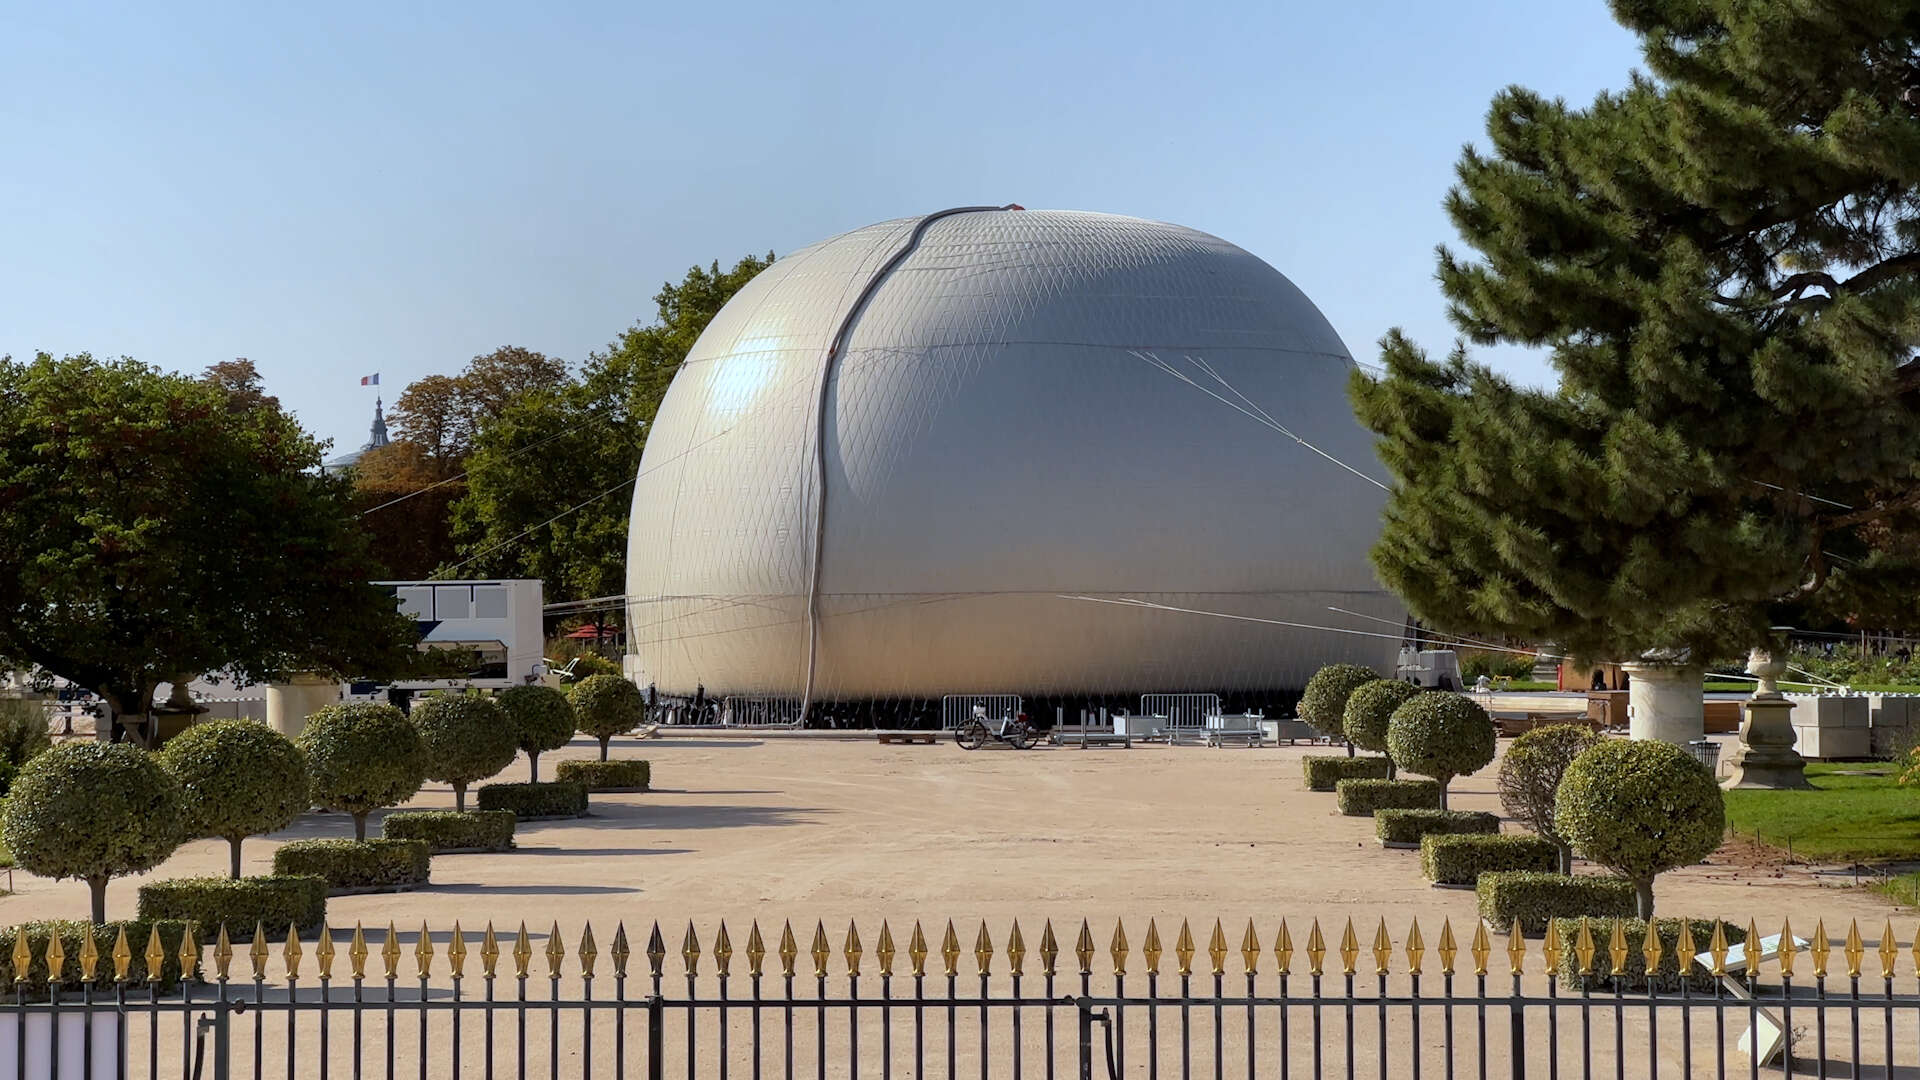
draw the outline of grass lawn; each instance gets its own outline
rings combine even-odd
[[[1808,763],[1805,772],[1815,791],[1767,791],[1731,790],[1724,793],[1728,820],[1738,834],[1756,836],[1768,845],[1791,849],[1795,856],[1814,861],[1878,863],[1920,859],[1920,790],[1897,785],[1898,765],[1882,762],[1863,763]]]

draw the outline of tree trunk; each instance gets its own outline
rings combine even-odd
[[[1451,777],[1438,777],[1437,779],[1440,785],[1439,800],[1439,809],[1445,811],[1448,807],[1448,788],[1450,784]]]
[[[355,841],[365,841],[368,811],[360,811],[353,814],[355,837]]]
[[[1356,749],[1351,740],[1346,740],[1343,734],[1342,738],[1346,743],[1347,756],[1352,757],[1356,756]]]
[[[1571,876],[1573,872],[1573,851],[1570,844],[1563,842],[1557,843],[1558,851],[1559,873],[1564,876]]]
[[[600,736],[600,761],[608,761],[610,740],[611,736]]]
[[[452,785],[456,799],[456,812],[465,812],[465,798],[467,785],[465,781],[454,781]]]
[[[1397,768],[1390,756],[1387,759],[1387,779],[1392,780],[1396,779]]]
[[[530,782],[538,783],[538,751],[529,751],[528,753],[530,764]]]
[[[241,847],[243,836],[228,836],[230,847],[230,875],[232,879],[239,880],[242,875]]]
[[[106,920],[105,910],[106,890],[110,878],[104,875],[86,878],[91,894],[91,919],[95,925],[103,924]]]
[[[1641,919],[1652,920],[1654,913],[1654,902],[1653,883],[1652,879],[1635,881],[1637,907],[1638,915]]]

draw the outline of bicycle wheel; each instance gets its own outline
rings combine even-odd
[[[983,725],[973,721],[967,721],[954,731],[954,737],[957,744],[962,748],[970,751],[976,749],[984,743],[988,734]]]
[[[1036,732],[1026,724],[1017,724],[1012,726],[1008,733],[1008,741],[1016,750],[1025,750],[1031,748],[1037,740]]]

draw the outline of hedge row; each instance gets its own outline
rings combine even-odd
[[[1303,769],[1308,790],[1333,792],[1338,781],[1345,779],[1385,779],[1388,775],[1391,763],[1384,756],[1339,756],[1309,755],[1302,758]]]
[[[1612,875],[1580,875],[1568,877],[1555,872],[1525,871],[1496,871],[1479,874],[1476,893],[1482,918],[1493,927],[1504,930],[1511,927],[1517,917],[1525,934],[1544,934],[1550,921],[1555,918],[1600,917],[1632,917],[1636,910],[1636,893],[1632,882]]]
[[[1437,884],[1474,885],[1482,872],[1521,870],[1549,872],[1558,869],[1558,848],[1549,841],[1533,835],[1429,835],[1421,841],[1422,868],[1426,876]]]
[[[1350,816],[1368,816],[1382,809],[1439,809],[1441,801],[1441,787],[1436,781],[1422,780],[1346,779],[1338,782],[1335,787],[1338,807],[1341,813]]]
[[[588,811],[588,791],[581,784],[569,782],[487,784],[478,789],[478,805],[481,810],[510,810],[521,820],[549,817],[584,817]]]
[[[650,785],[650,763],[646,760],[571,760],[560,762],[555,774],[559,781],[579,784],[589,792],[604,791],[647,791]]]
[[[1425,835],[1470,834],[1492,834],[1500,832],[1500,819],[1496,814],[1480,811],[1460,811],[1429,809],[1380,809],[1374,815],[1378,839],[1385,843],[1418,846]]]
[[[19,936],[24,932],[32,957],[24,986],[27,1000],[45,997],[48,973],[43,955],[50,937],[58,933],[64,953],[62,992],[71,992],[82,987],[80,954],[86,934],[91,933],[99,956],[92,985],[96,991],[110,991],[114,984],[115,971],[112,956],[119,932],[124,927],[132,956],[127,975],[131,983],[147,986],[146,949],[152,933],[157,927],[165,957],[160,975],[160,990],[170,990],[179,984],[179,947],[186,924],[178,921],[130,921],[95,924],[85,921],[39,921],[0,928],[0,965],[6,968],[7,976],[0,988],[0,1001],[16,1001],[16,973],[11,970],[10,961]],[[206,939],[204,932],[195,932],[202,945]]]
[[[1638,918],[1588,919],[1588,929],[1595,947],[1591,975],[1579,974],[1578,940],[1582,919],[1564,918],[1554,920],[1563,946],[1559,970],[1563,987],[1573,990],[1611,991],[1615,986],[1609,950],[1614,923],[1620,923],[1628,950],[1618,987],[1628,992],[1647,992],[1644,951],[1647,922]],[[1681,987],[1681,963],[1687,964],[1686,985],[1691,991],[1712,993],[1717,983],[1707,968],[1694,964],[1692,955],[1683,958],[1678,955],[1679,932],[1683,920],[1678,918],[1655,919],[1662,957],[1653,981],[1656,992],[1677,992]],[[1691,919],[1689,923],[1695,949],[1705,949],[1712,933],[1712,920]],[[1729,947],[1745,942],[1746,930],[1725,922],[1722,929]]]
[[[318,839],[291,842],[280,847],[274,854],[274,871],[282,875],[315,875],[325,879],[331,892],[408,888],[427,883],[430,871],[430,845],[422,840],[381,839],[364,841],[337,839]]]
[[[197,923],[211,936],[225,923],[231,941],[252,942],[257,925],[263,927],[272,940],[283,940],[288,927],[295,926],[303,936],[319,930],[325,921],[328,881],[316,875],[255,876],[238,879],[215,877],[172,879],[144,885],[138,889],[138,919],[145,921],[188,921]]]
[[[426,841],[432,854],[454,851],[505,851],[514,848],[516,816],[509,810],[482,810],[478,811],[406,811],[387,814],[382,821],[382,834],[384,839]]]

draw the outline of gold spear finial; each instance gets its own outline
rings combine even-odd
[[[1076,939],[1074,951],[1079,964],[1080,973],[1084,975],[1091,973],[1091,964],[1095,951],[1094,943],[1088,922],[1084,918]]]
[[[1630,951],[1624,931],[1624,919],[1614,919],[1608,949],[1611,966],[1610,975],[1624,975],[1626,971],[1626,964]]]
[[[427,980],[431,978],[431,970],[435,952],[431,940],[431,932],[425,920],[423,920],[416,942],[414,953],[418,979]]]
[[[125,926],[123,923],[118,931],[111,955],[113,960],[116,982],[126,982],[129,977],[132,954]],[[16,947],[21,938],[16,938]],[[20,970],[16,964],[16,971]]]
[[[1109,949],[1115,976],[1123,976],[1126,972],[1126,961],[1129,951],[1129,944],[1126,937],[1122,920],[1116,919],[1114,932],[1110,941]]]
[[[1690,920],[1682,917],[1676,949],[1676,960],[1679,971],[1683,976],[1691,971],[1698,950]]]
[[[1578,962],[1578,972],[1582,975],[1593,975],[1593,964],[1597,949],[1591,930],[1590,919],[1586,916],[1582,916],[1575,942],[1575,956]]]
[[[957,975],[957,964],[961,951],[953,923],[950,918],[947,922],[941,945],[941,955],[947,976],[952,977]]]
[[[458,981],[464,977],[464,966],[468,951],[460,924],[456,919],[447,952],[453,980]]]
[[[27,932],[16,928],[11,965],[15,984],[26,982],[29,976],[33,958]],[[124,924],[121,934],[124,938]]]
[[[718,975],[725,979],[730,973],[730,961],[734,952],[726,923],[723,918],[719,925],[713,948],[713,955]],[[588,934],[592,933],[589,925]]]
[[[82,936],[82,943],[79,955],[82,983],[91,983],[95,981],[98,964],[101,955],[95,940],[93,928],[89,928]]]
[[[1319,976],[1323,974],[1324,962],[1326,951],[1323,936],[1316,916],[1312,922],[1306,948],[1310,964],[1310,975]]]
[[[876,945],[875,954],[880,967],[880,974],[884,977],[891,977],[893,973],[893,961],[896,954],[895,944],[888,922],[883,918],[883,924]]]
[[[1158,973],[1163,952],[1162,944],[1155,920],[1151,916],[1142,947],[1142,955],[1146,965],[1146,971],[1149,975]]]
[[[657,919],[651,925],[645,951],[649,964],[649,976],[658,979],[663,973],[666,950],[663,937]]]
[[[490,920],[484,932],[480,953],[483,977],[490,980],[496,977],[497,962],[501,954],[495,929]]]
[[[854,921],[850,919],[845,938],[843,952],[847,968],[847,974],[851,977],[858,977],[861,973],[862,944]]]
[[[624,920],[618,920],[616,926],[616,932],[610,947],[610,957],[614,966],[614,972],[617,978],[625,978],[631,954],[630,944],[624,929]]]
[[[1405,946],[1409,974],[1416,977],[1422,974],[1422,964],[1425,947],[1416,916],[1411,923]]]
[[[1476,921],[1475,932],[1470,947],[1475,966],[1474,974],[1479,977],[1487,974],[1487,962],[1491,952],[1491,943],[1483,921]]]
[[[749,974],[756,977],[762,975],[764,959],[767,953],[756,919],[750,923],[750,931],[746,951],[749,967]]]
[[[1038,950],[1042,961],[1042,974],[1052,978],[1057,972],[1057,961],[1059,954],[1059,947],[1049,918],[1044,921],[1042,939]]]
[[[390,981],[397,977],[398,967],[402,952],[397,939],[397,927],[390,921],[381,951],[385,969],[385,977]]]
[[[681,949],[684,971],[689,976],[697,974],[697,966],[701,953],[701,949],[693,923],[689,919],[685,932]]]
[[[1894,975],[1899,953],[1890,917],[1883,927],[1878,948],[1882,978],[1891,979]]]
[[[552,923],[543,952],[549,967],[549,979],[556,979],[560,976],[566,954],[566,948],[561,929],[556,920]]]
[[[1526,954],[1526,945],[1520,921],[1517,916],[1513,921],[1508,937],[1507,948],[1510,964],[1510,974],[1518,976],[1523,974]]]
[[[1761,946],[1761,940],[1756,923],[1750,917],[1747,929],[1747,934],[1743,948],[1743,956],[1753,977],[1757,978],[1761,972],[1761,966],[1763,959],[1759,954]]]
[[[1559,921],[1551,917],[1547,919],[1543,945],[1543,959],[1548,975],[1552,976],[1558,973],[1563,953]]]
[[[590,982],[595,976],[594,970],[597,957],[596,943],[589,920],[583,924],[583,933],[578,947],[577,954],[581,967],[581,976],[583,981]]]
[[[1711,973],[1717,978],[1724,977],[1726,973],[1726,959],[1728,947],[1724,924],[1716,917],[1713,924],[1709,940],[1709,951],[1712,957]]]
[[[1378,923],[1372,947],[1377,975],[1388,975],[1392,950],[1392,943],[1383,918]]]
[[[990,974],[990,965],[993,955],[993,948],[986,923],[982,920],[979,927],[974,946],[974,953],[979,974],[985,976]]]
[[[180,965],[182,980],[194,978],[199,965],[199,946],[196,936],[196,923],[188,920],[182,930],[177,957]]]
[[[1783,917],[1783,925],[1777,950],[1781,973],[1784,978],[1789,978],[1793,975],[1797,954],[1799,950],[1792,933],[1790,919]]]
[[[515,964],[515,975],[517,979],[524,980],[528,977],[528,969],[533,953],[531,941],[524,922],[520,922],[511,954]]]
[[[1443,975],[1452,976],[1455,972],[1455,961],[1457,954],[1457,948],[1455,938],[1451,928],[1450,917],[1444,917],[1442,929],[1437,946],[1437,952],[1441,961]]]
[[[778,956],[781,961],[783,977],[791,978],[795,972],[795,962],[799,953],[797,942],[792,932],[790,920],[785,920],[783,924],[782,934],[778,947]]]
[[[364,970],[368,955],[368,948],[365,940],[363,926],[357,922],[354,934],[349,947],[348,954],[352,970],[352,977],[356,980],[364,979]]]
[[[817,920],[810,951],[814,966],[816,978],[826,978],[828,961],[831,955],[831,948],[824,930],[823,922]]]
[[[157,983],[161,980],[166,953],[160,939],[157,924],[151,929],[144,955],[148,981]]]
[[[1017,977],[1023,974],[1023,966],[1026,948],[1017,917],[1012,924],[1006,948],[1011,974]]]
[[[1831,949],[1831,945],[1822,919],[1817,921],[1808,950],[1813,962],[1813,972],[1816,978],[1824,979],[1828,971],[1828,961]]]
[[[1864,946],[1858,927],[1856,918],[1851,923],[1848,935],[1844,943],[1849,978],[1859,978],[1861,966],[1864,955]]]
[[[1240,950],[1246,975],[1257,974],[1257,966],[1261,948],[1253,921],[1249,918],[1243,934]]]
[[[1224,974],[1224,963],[1229,952],[1221,921],[1217,918],[1209,940],[1208,953],[1211,964],[1211,973],[1217,976]]]
[[[1339,950],[1345,975],[1352,975],[1356,972],[1359,944],[1353,926],[1351,917],[1347,917],[1345,924]]]
[[[1190,976],[1192,969],[1192,958],[1196,950],[1188,921],[1183,918],[1180,930],[1176,938],[1175,953],[1177,964],[1177,973],[1183,977]]]
[[[252,973],[252,978],[256,981],[263,981],[266,976],[268,963],[270,956],[268,937],[263,921],[257,920],[253,937],[248,952]],[[290,922],[289,929],[290,934],[297,942],[297,933]]]
[[[318,970],[318,976],[323,982],[330,979],[333,960],[335,955],[335,945],[333,941],[331,927],[323,920],[314,952]],[[296,971],[300,955],[298,935],[290,927],[292,958],[287,961],[290,976]]]
[[[912,966],[912,973],[916,978],[925,975],[925,962],[928,955],[928,948],[920,921],[916,919],[910,938],[909,949],[909,956]],[[1049,939],[1051,933],[1049,924]]]
[[[1283,917],[1274,941],[1274,951],[1278,973],[1283,976],[1290,974],[1294,947],[1289,928]]]
[[[56,985],[64,981],[66,956],[61,936],[56,928],[49,932],[47,945],[43,953],[43,957],[47,970],[49,985]]]

